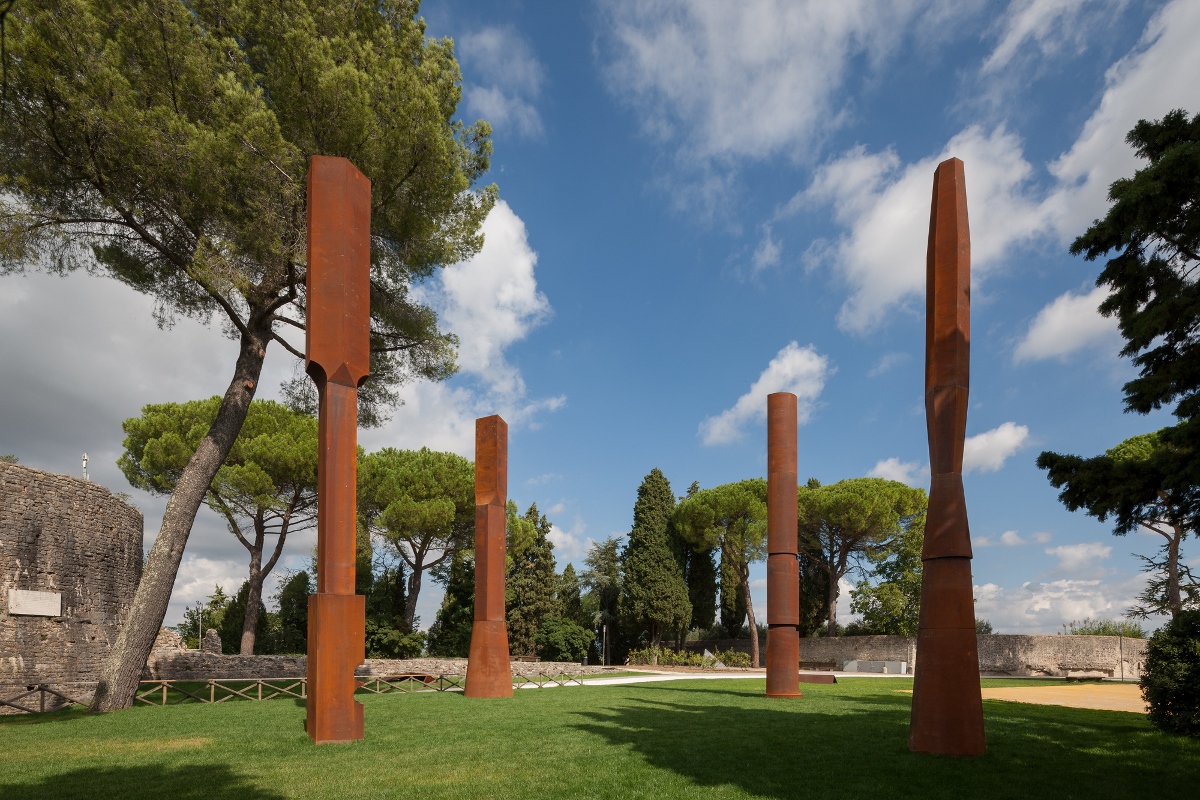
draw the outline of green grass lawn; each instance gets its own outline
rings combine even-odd
[[[640,685],[519,690],[512,700],[470,700],[457,693],[365,695],[367,741],[349,745],[312,746],[303,730],[304,708],[295,700],[136,708],[98,717],[79,711],[0,720],[0,798],[192,798],[568,797],[807,797],[824,798],[960,797],[1067,798],[1194,797],[1200,782],[1200,741],[1170,737],[1153,730],[1142,715],[985,701],[988,754],[973,760],[910,755],[906,747],[910,695],[895,691],[912,687],[910,678],[845,680],[835,685],[804,685],[801,700],[766,700],[763,679],[677,681]],[[985,685],[1030,685],[1029,681],[985,681]]]

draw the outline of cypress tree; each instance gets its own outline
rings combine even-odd
[[[697,551],[689,548],[688,559],[687,581],[689,598],[692,606],[691,627],[703,630],[711,628],[715,624],[717,599],[717,573],[711,550]]]
[[[717,576],[712,550],[696,551],[681,534],[673,521],[671,527],[673,539],[683,547],[683,564],[689,597],[692,607],[690,627],[697,629],[709,629],[714,625],[716,616]],[[690,498],[701,490],[698,481],[693,481],[683,499]]]
[[[304,654],[307,649],[308,597],[315,587],[306,571],[300,571],[287,580],[281,587],[277,598],[279,606],[280,633],[279,652],[287,654]]]
[[[590,630],[594,621],[584,613],[580,589],[580,582],[572,564],[568,563],[560,577],[559,601],[562,617],[567,620]]]
[[[506,598],[506,614],[510,651],[515,655],[533,655],[536,651],[536,635],[542,620],[551,616],[561,616],[557,595],[559,581],[556,573],[553,545],[548,538],[551,526],[547,518],[539,513],[535,502],[520,521],[525,523],[522,528],[533,528],[533,540],[514,556],[508,570]]]
[[[428,651],[431,656],[446,657],[468,657],[474,617],[475,567],[472,551],[460,550],[453,554],[446,582],[446,590],[442,604],[429,631],[428,642]]]
[[[690,622],[691,607],[684,575],[670,541],[670,522],[675,502],[669,483],[661,471],[655,468],[646,476],[638,490],[638,497],[634,507],[634,523],[624,554],[624,577],[621,600],[621,617],[625,623],[648,632],[651,645],[656,648],[660,646],[663,633],[680,630]]]
[[[741,581],[736,567],[727,557],[722,550],[720,562],[720,609],[721,623],[731,638],[739,638],[747,616],[744,594],[741,590]]]

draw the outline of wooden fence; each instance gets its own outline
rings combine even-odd
[[[307,699],[307,678],[286,679],[257,678],[253,679],[209,679],[205,681],[165,680],[142,680],[134,703],[163,706],[194,702],[217,703],[235,700],[266,700],[283,697]],[[465,676],[460,674],[401,674],[358,678],[358,690],[372,694],[462,691],[465,687]],[[513,676],[514,688],[542,688],[550,686],[584,685],[583,674],[557,674],[542,673],[529,676]]]
[[[307,699],[307,678],[285,678],[204,679],[198,680],[158,679],[140,681],[133,704],[163,706],[190,703],[218,703],[237,700],[261,701],[282,698]],[[465,688],[465,674],[412,674],[358,677],[358,690],[372,694],[461,691]],[[44,684],[37,684],[14,696],[0,699],[0,705],[25,713],[42,713],[47,711],[47,696],[65,701],[66,705],[87,706],[86,702],[71,697]],[[547,673],[513,676],[514,688],[541,688],[553,686],[583,685],[583,672],[577,674]],[[31,704],[34,694],[38,697],[36,706]],[[50,710],[59,710],[64,706],[60,704]]]

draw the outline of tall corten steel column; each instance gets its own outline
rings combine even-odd
[[[932,477],[923,553],[923,578],[909,744],[911,751],[950,755],[981,755],[985,746],[971,572],[972,553],[962,479],[962,467],[968,399],[970,323],[970,247],[963,161],[953,158],[939,164],[934,177],[927,263],[926,413]]]
[[[317,592],[309,597],[306,730],[315,743],[361,740],[364,736],[363,705],[354,700],[355,669],[365,658],[365,598],[355,594],[357,393],[369,372],[369,283],[371,182],[345,158],[313,156],[307,183],[306,370],[317,385],[319,396]]]
[[[468,697],[481,698],[513,697],[513,689],[505,615],[506,505],[507,495],[507,424],[498,414],[476,420],[475,487],[476,496],[475,591],[474,618],[464,694]]]
[[[797,488],[797,396],[790,393],[773,393],[767,397],[768,461],[768,510],[767,623],[766,697],[800,697],[799,686],[799,578],[797,556]]]

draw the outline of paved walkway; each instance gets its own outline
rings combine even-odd
[[[584,683],[588,685],[622,685],[677,680],[747,679],[765,678],[765,670],[760,669],[756,671],[718,672],[684,672],[643,670],[644,674],[629,676],[585,678]],[[847,678],[886,678],[911,677],[873,673],[815,672],[805,670],[800,673],[806,675],[834,675],[839,680]]]

